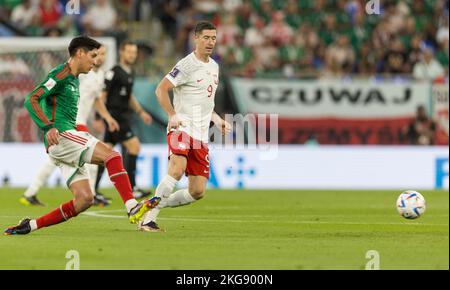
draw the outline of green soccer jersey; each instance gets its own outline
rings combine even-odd
[[[60,65],[52,70],[50,72],[44,81],[35,88],[25,99],[25,106],[29,112],[33,120],[44,133],[44,141],[46,148],[48,145],[45,135],[49,129],[56,128],[60,133],[68,130],[72,130],[76,128],[76,120],[78,108],[79,96],[79,79],[72,74],[68,63]]]

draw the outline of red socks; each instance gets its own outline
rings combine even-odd
[[[110,179],[119,193],[124,203],[125,203],[129,200],[134,199],[134,197],[132,194],[132,190],[129,178],[127,173],[124,168],[121,156],[116,152],[112,153],[105,161],[105,167],[107,168]]]
[[[73,200],[70,201],[60,206],[60,207],[49,213],[37,219],[36,220],[36,224],[38,229],[41,228],[46,227],[60,223],[64,221],[66,221],[73,217],[75,217],[77,214],[74,207]]]
[[[134,199],[129,179],[127,173],[123,167],[122,157],[116,152],[115,152],[105,160],[105,165],[108,171],[111,180],[114,185],[118,191],[125,204],[129,200]],[[46,227],[60,223],[68,220],[73,217],[77,216],[78,213],[75,210],[73,200],[71,200],[53,211],[37,219],[36,220],[36,225],[38,229],[41,228]]]

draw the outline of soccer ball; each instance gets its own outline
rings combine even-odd
[[[397,200],[397,209],[401,216],[407,219],[415,219],[419,217],[425,213],[426,207],[426,203],[425,199],[418,191],[409,190],[400,194]]]

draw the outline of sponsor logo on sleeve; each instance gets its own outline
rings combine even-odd
[[[169,74],[171,77],[176,78],[179,73],[180,72],[178,68],[173,68],[173,69]]]
[[[114,71],[111,70],[105,73],[105,79],[111,81],[113,79],[114,75]]]
[[[47,82],[44,85],[48,91],[49,91],[55,87],[56,83],[56,81],[54,79],[50,78],[49,78]]]

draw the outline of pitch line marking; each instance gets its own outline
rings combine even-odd
[[[276,221],[276,223],[295,224],[323,224],[346,225],[395,225],[418,226],[448,226],[448,224],[424,224],[402,223],[369,223],[347,222],[334,222],[312,221]],[[271,222],[266,220],[250,220],[228,219],[221,219],[199,218],[189,218],[177,216],[171,217],[159,218],[159,220],[178,221],[204,222],[221,223],[227,222],[238,223],[266,223]],[[106,214],[103,213],[123,212],[124,214],[124,210],[103,210],[99,211],[95,211],[85,212],[81,214],[92,217],[107,218],[118,218],[122,219],[127,217],[124,215],[122,216]]]

